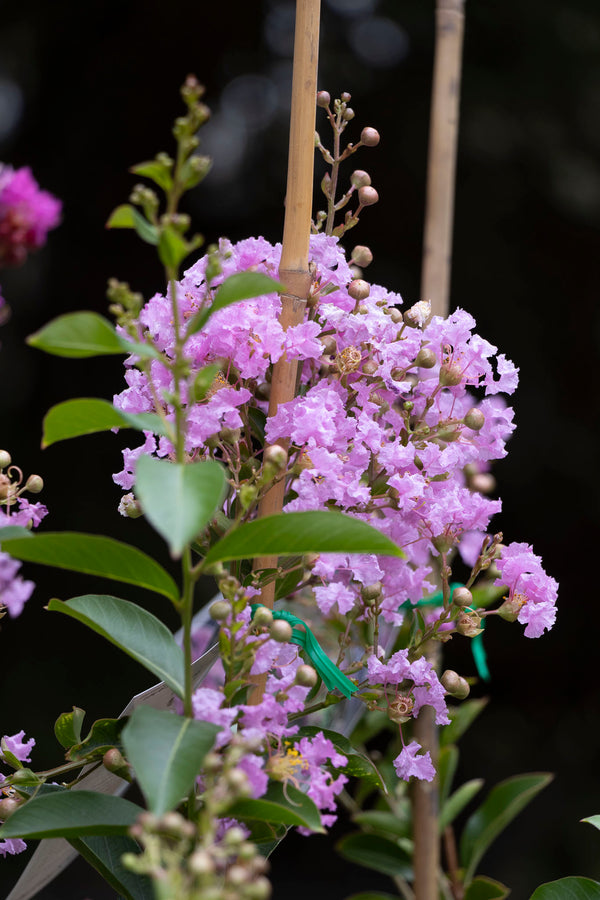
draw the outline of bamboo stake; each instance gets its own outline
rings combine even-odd
[[[292,93],[287,185],[281,261],[279,269],[279,279],[287,287],[287,293],[281,295],[282,308],[279,320],[284,329],[302,322],[311,283],[309,267],[309,241],[311,226],[314,168],[314,143],[320,14],[320,0],[297,0],[296,13]],[[296,392],[297,360],[289,361],[284,355],[273,367],[268,415],[273,417],[279,405],[294,398]],[[282,479],[271,488],[259,504],[258,515],[263,516],[282,512],[286,481]],[[262,588],[261,603],[270,608],[274,607],[275,581]],[[249,703],[258,703],[263,695],[266,676],[254,679],[256,685],[250,694]],[[277,564],[276,556],[256,559],[255,568],[274,568]]]
[[[431,110],[427,192],[421,294],[422,299],[430,300],[433,314],[447,316],[449,311],[452,235],[463,32],[464,28],[464,0],[436,0],[436,38]],[[413,789],[414,869],[415,900],[437,900],[439,893],[440,846],[438,832],[439,784],[436,776],[433,782],[417,781]],[[415,722],[415,738],[430,756],[437,769],[438,751],[438,737],[433,707],[424,707]],[[441,654],[439,644],[432,644],[426,651],[427,658],[439,668]]]
[[[456,155],[458,129],[462,47],[464,24],[464,0],[437,0],[436,17],[436,37],[431,111],[426,209],[421,290],[421,299],[431,301],[433,315],[448,315],[449,304]]]

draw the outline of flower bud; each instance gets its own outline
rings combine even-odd
[[[466,698],[470,691],[469,683],[454,670],[445,670],[440,679],[442,685],[445,689],[447,693],[461,700]]]
[[[16,810],[21,805],[21,801],[15,797],[8,797],[0,800],[0,821],[6,821]]]
[[[431,304],[427,301],[419,301],[404,312],[404,321],[407,326],[414,328],[423,328],[427,322],[431,314]]]
[[[455,386],[461,383],[463,375],[461,368],[457,363],[446,363],[441,366],[439,376],[439,383],[443,386]]]
[[[278,473],[284,470],[288,461],[288,456],[285,448],[276,443],[265,448],[263,455],[263,465],[267,464],[273,467]]]
[[[481,619],[476,613],[472,613],[462,612],[456,621],[456,631],[466,637],[474,637],[482,632],[482,628],[480,627]]]
[[[241,429],[237,428],[233,429],[234,428],[225,427],[220,430],[219,434],[219,438],[225,443],[230,445],[234,445],[238,443],[240,439],[241,435]]]
[[[316,671],[311,665],[303,664],[297,668],[295,679],[295,683],[301,686],[312,688],[317,684],[318,676]]]
[[[223,600],[219,600],[212,604],[209,609],[209,616],[215,621],[223,622],[227,619],[231,612],[231,608],[230,604]]]
[[[143,512],[139,503],[131,491],[130,493],[123,495],[118,506],[118,512],[123,516],[134,519],[143,515]]]
[[[270,881],[265,876],[260,876],[245,887],[245,900],[269,900],[272,890]]]
[[[449,427],[443,427],[438,429],[437,436],[440,440],[447,443],[451,443],[457,440],[460,436],[461,432],[455,428]]]
[[[6,468],[11,465],[12,460],[10,454],[4,450],[0,450],[0,470]]]
[[[478,431],[482,428],[485,423],[485,417],[482,411],[475,406],[467,411],[464,417],[464,424],[469,428],[473,430]]]
[[[247,483],[241,485],[239,491],[239,497],[242,508],[246,510],[256,501],[258,494],[258,489],[256,485]]]
[[[472,477],[470,481],[470,486],[473,491],[476,491],[482,494],[490,494],[496,489],[496,479],[489,473],[478,473]]]
[[[342,115],[342,119],[346,121],[350,121],[351,120],[355,117],[355,113],[353,109],[349,107],[347,107],[344,111]]]
[[[363,145],[367,147],[373,147],[377,146],[380,141],[380,136],[377,130],[371,127],[366,127],[362,129],[360,141]]]
[[[452,538],[444,534],[441,534],[432,538],[432,543],[436,550],[441,553],[446,553],[452,547],[453,543]]]
[[[187,864],[190,871],[195,875],[199,876],[212,874],[215,870],[215,864],[208,852],[204,849],[198,848],[189,856]]]
[[[340,98],[343,103],[348,103],[351,99],[351,94],[348,92],[342,92]]]
[[[269,631],[270,637],[278,643],[287,643],[291,640],[292,634],[292,626],[286,621],[282,619],[275,619],[272,624]]]
[[[431,349],[427,347],[422,347],[415,360],[415,364],[419,367],[429,369],[434,367],[437,362],[437,358],[435,352]]]
[[[239,796],[249,794],[250,790],[250,785],[246,774],[242,769],[236,768],[227,773],[225,777],[228,786],[234,794]]]
[[[366,299],[370,293],[370,286],[368,282],[358,278],[349,283],[348,289],[348,293],[352,299],[359,301]]]
[[[114,747],[106,751],[102,759],[102,763],[107,770],[127,780],[130,780],[129,768],[125,759],[118,748]]]
[[[372,376],[376,373],[379,367],[377,363],[372,359],[368,359],[363,363],[362,368],[362,372],[366,375]]]
[[[44,486],[43,479],[38,475],[32,474],[34,475],[29,476],[25,485],[26,490],[31,493],[38,493],[42,491]]]
[[[350,177],[350,182],[355,188],[359,188],[371,185],[371,178],[369,174],[363,170],[355,170]]]
[[[369,585],[363,585],[361,589],[361,596],[364,601],[377,600],[381,597],[383,589],[382,581],[377,581]]]
[[[363,245],[356,245],[353,250],[351,256],[352,261],[358,266],[365,268],[373,261],[373,255],[370,249]]]
[[[465,587],[461,586],[454,589],[452,596],[452,601],[457,607],[464,608],[471,606],[473,602],[473,596],[470,590]]]
[[[373,205],[377,203],[379,199],[379,195],[375,188],[368,186],[363,186],[359,188],[358,195],[359,202],[361,206],[365,207]]]
[[[322,108],[326,108],[330,103],[331,99],[330,94],[326,91],[318,91],[316,101],[318,106]]]
[[[258,627],[270,627],[274,621],[272,612],[267,606],[258,606],[252,618],[252,625]]]

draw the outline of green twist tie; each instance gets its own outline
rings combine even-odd
[[[483,632],[473,638],[471,642],[472,653],[478,676],[483,680],[487,682],[491,681],[491,677],[487,662],[486,653],[483,642]],[[399,611],[409,610],[415,607],[419,607],[440,606],[443,602],[443,592],[441,591],[420,600],[414,605],[411,601],[407,601],[400,605]],[[450,589],[450,598],[456,588],[465,586],[459,583],[451,583],[449,587]],[[481,623],[482,631],[485,626],[485,619],[481,619]]]
[[[347,699],[359,689],[326,655],[310,628],[303,620],[286,610],[279,611],[273,611],[273,618],[286,620],[292,627],[292,635],[290,642],[299,646],[303,649],[320,677],[330,692],[337,688]],[[251,611],[253,616],[258,607],[264,604],[251,604]],[[294,626],[302,626],[304,630]]]

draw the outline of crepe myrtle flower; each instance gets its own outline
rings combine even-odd
[[[35,739],[25,739],[25,732],[22,730],[12,735],[4,735],[0,740],[0,760],[4,759],[4,751],[10,753],[23,764],[31,761],[30,756],[31,751],[35,744]],[[16,808],[19,801],[14,797],[12,788],[3,789],[1,784],[7,780],[4,774],[0,773],[0,793],[2,797],[0,801],[0,821],[4,821]],[[27,845],[22,839],[9,839],[0,840],[0,853],[3,857],[20,853],[26,849]]]
[[[0,266],[19,265],[24,261],[28,253],[44,245],[48,232],[59,224],[62,205],[61,201],[48,192],[40,189],[28,166],[15,170],[11,166],[0,163]]]
[[[500,575],[493,584],[507,586],[510,592],[507,599],[498,613],[506,618],[516,619],[526,626],[524,633],[527,637],[539,637],[554,624],[556,617],[556,602],[558,591],[558,584],[552,577],[548,576],[542,566],[541,558],[533,553],[532,547],[524,543],[515,542],[501,549],[501,557],[495,561]]]

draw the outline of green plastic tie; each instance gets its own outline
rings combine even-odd
[[[290,642],[300,646],[304,651],[329,691],[337,689],[347,698],[359,689],[326,655],[312,631],[306,623],[288,610],[273,611],[273,618],[286,620],[292,627],[292,635]],[[253,616],[258,607],[264,604],[251,604],[251,611]]]
[[[486,653],[483,641],[483,634],[481,633],[473,638],[471,642],[472,653],[478,676],[483,680],[487,682],[491,681],[491,677],[487,662]],[[418,607],[440,606],[443,602],[443,592],[441,591],[420,600],[415,605],[411,601],[407,601],[400,605],[399,611],[408,610]],[[460,583],[450,583],[450,598],[455,589],[464,586]],[[485,619],[481,619],[481,624],[482,630],[485,626]]]

